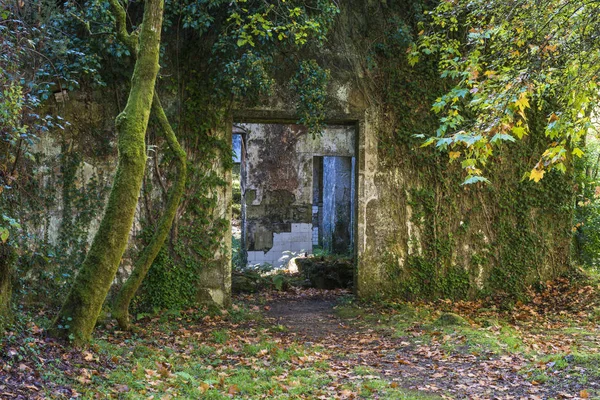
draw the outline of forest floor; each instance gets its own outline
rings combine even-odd
[[[49,322],[44,312],[23,319],[10,335],[0,341],[0,399],[73,398],[98,399],[215,399],[238,398],[354,399],[363,398],[398,399],[546,399],[600,398],[600,286],[587,282],[574,284],[565,280],[548,283],[544,291],[530,294],[532,302],[499,309],[493,301],[482,302],[390,303],[360,304],[347,291],[295,290],[238,296],[229,310],[189,310],[182,312],[168,312],[138,320],[136,333],[118,331],[111,322],[98,328],[94,342],[86,350],[71,349],[46,337],[43,326]]]

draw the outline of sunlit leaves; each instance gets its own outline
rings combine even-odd
[[[5,243],[8,240],[9,236],[9,232],[8,228],[0,226],[0,241],[1,243]]]
[[[574,148],[572,152],[573,155],[579,158],[583,157],[584,153],[581,149],[577,148]]]
[[[471,160],[467,166],[468,177],[479,176],[489,157],[493,156],[496,146],[524,138],[538,121],[530,121],[531,116],[542,114],[548,123],[542,129],[548,140],[548,151],[541,156],[530,176],[532,180],[539,181],[548,169],[564,171],[570,156],[580,157],[583,151],[578,147],[582,139],[594,126],[591,119],[592,109],[598,102],[598,66],[600,62],[600,39],[596,34],[600,27],[600,4],[596,2],[582,3],[569,0],[545,0],[540,3],[515,1],[487,0],[459,1],[443,1],[428,15],[429,19],[419,34],[419,41],[408,49],[408,61],[414,66],[422,56],[434,55],[437,60],[440,76],[449,82],[449,90],[433,104],[432,110],[440,115],[440,124],[433,141],[441,143],[440,148],[461,151],[461,157]]]
[[[472,184],[480,182],[489,183],[489,181],[488,179],[481,176],[470,176],[463,182],[463,186],[464,185]]]
[[[16,231],[21,230],[21,225],[14,219],[4,214],[0,220],[0,243],[6,243],[10,236],[11,230]]]
[[[331,71],[321,68],[315,60],[301,62],[297,72],[291,82],[291,88],[299,95],[299,101],[297,105],[297,111],[300,117],[299,122],[308,127],[310,133],[313,135],[319,134],[323,128],[323,122],[325,118],[325,104],[327,92],[327,86]]]
[[[292,45],[303,46],[311,39],[315,43],[323,43],[334,16],[339,12],[334,2],[324,1],[317,1],[313,4],[307,4],[300,2],[294,2],[274,4],[267,4],[263,7],[251,9],[245,5],[241,6],[239,1],[233,1],[230,7],[236,10],[229,15],[228,22],[233,24],[238,36],[237,45],[241,47],[247,45],[254,47],[258,41],[266,42],[273,41],[283,42],[290,40]]]

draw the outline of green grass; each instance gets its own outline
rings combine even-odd
[[[258,343],[240,346],[230,345],[217,349],[192,341],[186,342],[183,348],[189,349],[188,353],[174,352],[166,357],[162,351],[151,351],[140,344],[133,346],[133,354],[142,353],[144,357],[137,357],[129,363],[121,364],[106,376],[92,375],[90,384],[74,382],[83,399],[108,398],[131,399],[156,398],[199,399],[258,398],[315,398],[321,396],[332,398],[327,388],[335,387],[343,393],[356,393],[361,398],[371,398],[375,393],[382,398],[397,399],[437,399],[437,397],[404,390],[393,386],[389,382],[377,377],[375,371],[367,367],[356,367],[355,372],[359,379],[341,384],[327,374],[330,365],[324,360],[314,361],[315,353],[299,345],[282,347],[281,343],[271,340],[264,340]],[[106,355],[123,356],[122,346],[99,341],[100,351]],[[229,364],[223,354],[228,354],[248,362]],[[304,357],[306,362],[290,369],[291,362]]]
[[[497,320],[486,320],[476,321],[476,325],[472,326],[464,320],[457,324],[450,324],[453,318],[440,320],[438,312],[426,307],[417,307],[409,303],[398,303],[390,304],[382,313],[375,313],[371,310],[350,303],[336,306],[336,316],[347,319],[361,319],[375,325],[380,329],[391,330],[394,337],[412,337],[415,330],[420,332],[419,339],[420,343],[429,343],[433,341],[442,341],[444,351],[454,352],[504,354],[525,351],[525,346],[519,332],[508,324]]]
[[[211,332],[212,340],[215,343],[222,344],[226,343],[229,339],[229,335],[227,331],[225,330],[219,330]]]
[[[501,327],[494,331],[463,326],[441,329],[442,339],[444,339],[443,348],[448,351],[458,351],[459,347],[464,352],[480,354],[485,353],[489,353],[498,355],[503,354],[521,352],[525,350],[523,342],[518,333],[515,329],[508,326]]]
[[[113,360],[111,368],[95,370],[84,363],[75,367],[75,373],[65,374],[60,365],[60,360],[46,365],[42,376],[60,385],[75,387],[83,399],[107,398],[124,399],[170,399],[259,399],[332,398],[352,395],[356,398],[413,399],[438,399],[435,395],[407,390],[400,387],[409,383],[402,380],[395,382],[379,374],[379,369],[355,362],[338,374],[337,353],[325,347],[306,346],[304,340],[295,341],[285,327],[272,324],[255,307],[239,304],[224,312],[216,309],[184,312],[167,312],[150,316],[140,321],[140,330],[133,335],[104,331],[89,349],[95,356],[105,360]],[[430,306],[407,303],[394,303],[376,307],[358,303],[350,295],[337,302],[336,313],[350,324],[363,324],[385,336],[400,338],[412,345],[434,344],[445,353],[475,354],[483,357],[519,354],[529,361],[520,371],[523,379],[545,385],[561,384],[561,379],[570,379],[584,386],[600,380],[600,354],[595,353],[598,334],[590,327],[576,327],[566,324],[553,330],[535,328],[536,340],[542,344],[546,338],[569,337],[572,354],[546,354],[531,347],[531,336],[500,315],[478,314],[454,324],[451,318],[440,324],[441,312]],[[347,361],[359,359],[350,352]]]
[[[281,330],[266,323],[261,314],[239,304],[221,315],[215,312],[193,313],[168,312],[145,319],[147,329],[143,324],[139,334],[123,335],[121,340],[108,333],[105,339],[97,339],[90,349],[96,356],[106,360],[114,360],[112,369],[94,371],[88,368],[81,374],[66,375],[57,367],[44,372],[54,382],[75,388],[82,399],[110,398],[127,400],[152,398],[159,399],[250,399],[267,398],[272,399],[333,398],[342,394],[353,394],[355,398],[416,399],[440,399],[436,396],[404,389],[380,376],[374,368],[359,365],[347,372],[354,377],[341,379],[331,372],[330,360],[333,355],[321,346],[305,346],[302,342],[284,341],[278,338]],[[250,323],[253,327],[241,326]]]

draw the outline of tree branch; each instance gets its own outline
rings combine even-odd
[[[137,34],[127,32],[127,26],[126,21],[127,17],[126,12],[119,0],[109,0],[111,10],[115,19],[115,27],[117,36],[121,42],[123,42],[134,55],[137,50]]]

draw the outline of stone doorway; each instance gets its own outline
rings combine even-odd
[[[311,254],[315,251],[337,254],[353,254],[356,199],[355,146],[356,135],[354,125],[329,125],[321,135],[314,136],[308,133],[305,127],[299,125],[250,123],[246,124],[234,124],[233,135],[234,160],[239,162],[240,193],[239,206],[236,204],[234,183],[234,243],[235,241],[235,208],[239,207],[239,253],[233,256],[243,265],[269,264],[277,268],[284,267],[290,259],[297,256]]]

